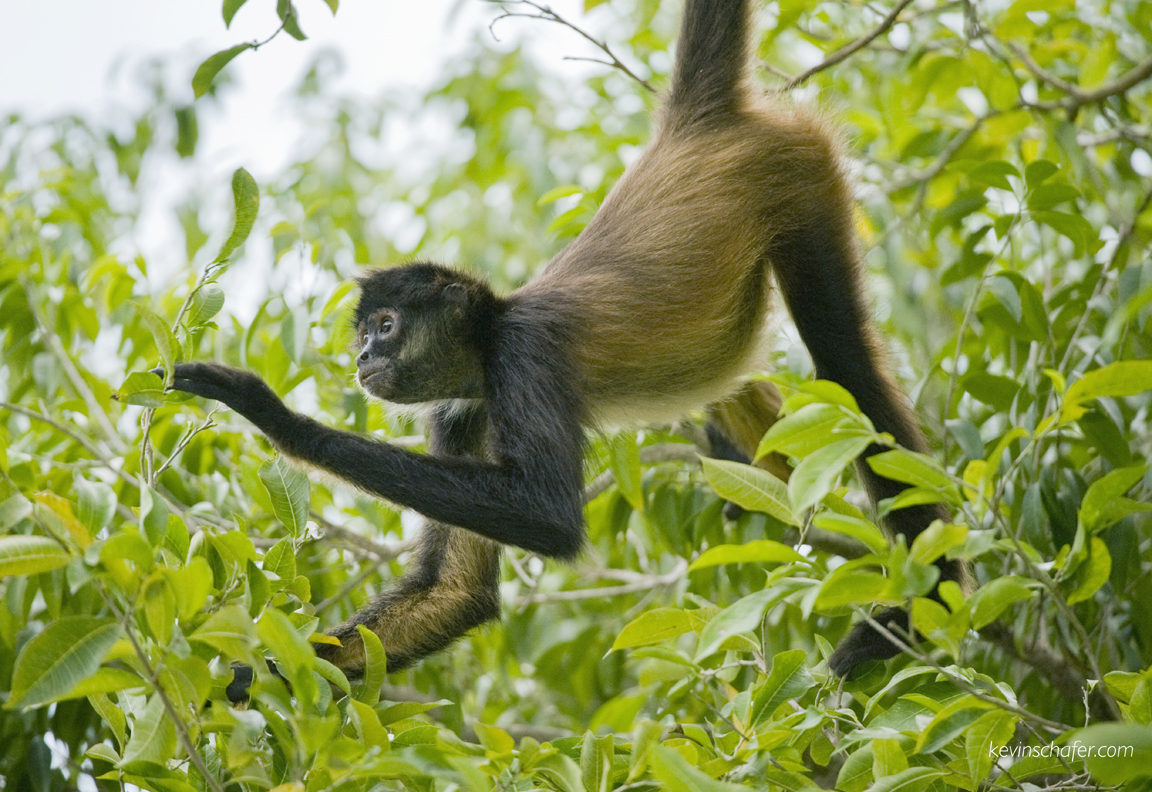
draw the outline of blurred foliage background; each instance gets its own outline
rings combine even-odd
[[[783,486],[755,468],[700,462],[699,417],[594,441],[588,469],[590,550],[569,568],[512,549],[505,566],[504,618],[416,668],[345,695],[315,674],[306,637],[343,619],[396,578],[419,520],[325,480],[293,474],[250,426],[208,402],[177,403],[134,374],[173,360],[214,359],[258,371],[291,405],[329,424],[422,448],[420,423],[368,401],[350,385],[352,279],[362,267],[424,258],[484,271],[501,288],[515,288],[579,232],[647,138],[657,89],[666,83],[680,2],[585,0],[586,16],[565,21],[606,45],[603,68],[536,62],[483,31],[420,102],[350,100],[331,90],[339,57],[320,57],[292,91],[290,112],[311,120],[310,146],[266,184],[236,176],[237,228],[258,215],[242,248],[220,257],[233,228],[227,184],[210,182],[197,139],[203,110],[230,89],[222,58],[197,73],[199,100],[177,99],[147,72],[151,106],[101,124],[82,117],[0,121],[0,608],[0,789],[661,790],[806,789],[1148,788],[1152,764],[1152,478],[1148,473],[1152,330],[1152,5],[1140,0],[769,2],[759,11],[758,80],[783,100],[820,104],[840,126],[859,189],[859,221],[877,314],[896,366],[934,443],[934,461],[893,450],[887,471],[916,485],[905,498],[948,501],[955,519],[908,547],[884,543],[844,458],[819,481]],[[839,391],[805,381],[811,365],[784,321],[773,369],[793,411],[771,443],[798,462],[869,426]],[[919,631],[906,655],[842,685],[822,662],[858,613],[875,601],[910,602]],[[190,186],[171,209],[183,231],[183,267],[155,267],[136,246],[151,201],[147,173],[176,167]],[[230,662],[275,655],[295,688],[262,677],[247,711],[221,700]],[[948,610],[922,597],[933,585],[931,561],[945,553],[971,561],[978,587],[970,599],[945,587]],[[505,3],[491,13],[529,16],[522,29],[564,22],[533,3]],[[749,510],[726,522],[718,492]],[[294,35],[292,3],[279,0],[284,35]]]

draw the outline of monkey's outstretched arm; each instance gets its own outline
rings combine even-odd
[[[173,388],[222,402],[253,422],[284,455],[330,473],[364,491],[412,509],[436,521],[465,528],[491,540],[557,558],[571,559],[580,551],[583,540],[581,452],[582,434],[577,415],[564,415],[571,398],[549,391],[550,378],[523,377],[522,386],[509,393],[493,420],[495,462],[420,454],[326,426],[287,408],[278,396],[255,374],[214,364],[177,364]]]

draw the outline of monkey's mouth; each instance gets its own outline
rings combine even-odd
[[[375,366],[367,366],[358,370],[356,375],[358,383],[362,389],[370,393],[377,394],[389,391],[391,378],[389,369],[381,364]]]

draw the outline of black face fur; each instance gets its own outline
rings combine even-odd
[[[486,284],[463,273],[437,265],[418,263],[396,268],[373,270],[358,280],[363,292],[355,314],[358,385],[371,396],[396,403],[417,403],[450,399],[483,397],[485,384],[482,365],[486,335],[499,302]]]

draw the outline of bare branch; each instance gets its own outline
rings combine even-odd
[[[677,443],[666,443],[658,445],[645,447],[640,450],[640,460],[642,464],[653,464],[670,461],[696,462],[700,453],[699,449],[687,444]],[[610,468],[597,476],[585,489],[585,502],[591,501],[610,488],[615,482],[615,475]]]
[[[901,11],[910,4],[913,0],[900,0],[873,30],[849,44],[826,57],[824,61],[791,78],[780,90],[784,91],[791,90],[814,75],[839,63],[869,44],[892,27]]]
[[[650,92],[655,93],[654,87],[627,67],[612,51],[606,43],[597,39],[570,21],[560,15],[548,6],[529,0],[488,0],[502,4],[502,12],[489,25],[490,32],[496,38],[493,29],[497,22],[509,18],[521,18],[542,20],[559,24],[570,29],[589,42],[606,55],[609,60],[601,61],[589,58],[564,58],[568,60],[589,60],[607,65],[621,71]],[[538,13],[518,13],[507,10],[506,5],[527,5]]]
[[[1024,47],[1015,42],[1003,42],[1023,64],[1028,71],[1039,80],[1069,96],[1056,104],[1066,109],[1071,113],[1075,113],[1081,106],[1097,102],[1122,93],[1152,75],[1152,53],[1125,74],[1113,81],[1103,84],[1092,90],[1086,90],[1051,73],[1038,64]]]
[[[528,603],[540,603],[558,601],[573,601],[602,598],[649,591],[654,588],[671,585],[679,581],[687,571],[688,563],[683,559],[679,559],[675,568],[669,572],[661,575],[644,576],[634,582],[617,586],[536,593],[521,598]]]
[[[127,448],[108,416],[103,405],[97,399],[59,339],[49,326],[36,298],[37,293],[29,279],[21,274],[20,279],[21,286],[28,297],[27,304],[40,330],[46,347],[57,359],[74,391],[88,406],[88,417],[99,426],[107,442],[119,453],[125,452]]]

